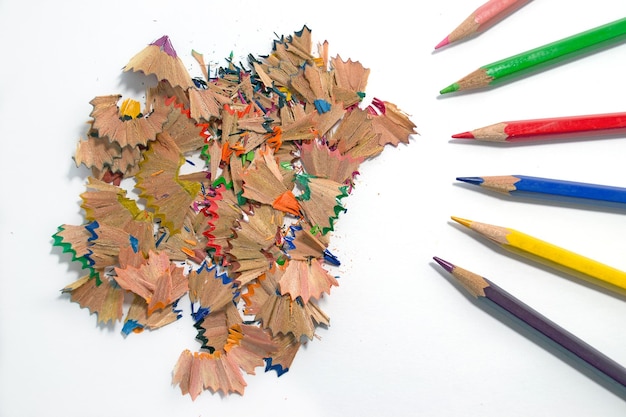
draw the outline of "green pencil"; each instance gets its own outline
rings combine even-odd
[[[619,42],[626,39],[626,17],[554,42],[483,66],[456,82],[441,90],[439,94],[444,94],[459,91],[482,88],[486,87],[499,81],[524,75],[558,63],[585,53],[592,52]]]

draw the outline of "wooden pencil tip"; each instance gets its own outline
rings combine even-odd
[[[448,272],[451,274],[454,268],[454,265],[440,258],[435,256],[433,259]]]
[[[459,139],[475,139],[474,135],[469,131],[465,132],[452,135],[452,138]]]
[[[472,221],[465,219],[453,216],[451,216],[451,219],[464,226],[469,227],[471,226],[472,222]]]
[[[449,38],[447,37],[444,39],[436,45],[434,49],[438,49],[449,44]]]
[[[447,87],[441,90],[440,89],[440,94],[445,94],[454,92],[458,91],[460,87],[458,83],[453,83]]]
[[[456,180],[460,181],[474,185],[481,185],[484,181],[484,179],[480,177],[457,177]]]

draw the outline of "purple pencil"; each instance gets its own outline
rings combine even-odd
[[[476,298],[488,300],[535,329],[598,370],[610,377],[621,385],[626,387],[626,368],[619,364],[568,331],[550,320],[521,301],[485,278],[481,276],[459,267],[437,257],[432,258],[455,278]]]

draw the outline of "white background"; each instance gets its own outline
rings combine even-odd
[[[318,416],[626,416],[626,392],[513,321],[472,301],[431,260],[435,255],[487,277],[617,361],[626,365],[626,299],[522,260],[492,246],[450,220],[450,215],[515,228],[621,269],[626,269],[626,212],[500,198],[456,183],[457,176],[520,174],[625,186],[626,137],[576,140],[517,146],[492,146],[450,140],[452,134],[506,120],[625,111],[626,44],[486,91],[440,98],[437,91],[482,65],[626,16],[624,0],[585,2],[535,0],[473,40],[433,53],[433,47],[482,2],[443,0],[430,2],[378,1],[255,2],[231,1],[65,1],[1,0],[0,131],[3,199],[0,208],[0,416]],[[298,353],[290,371],[278,379],[274,372],[248,376],[245,396],[220,397],[207,391],[193,401],[171,385],[171,372],[181,350],[198,348],[187,306],[182,320],[157,331],[122,337],[121,326],[97,327],[96,319],[59,292],[80,274],[51,242],[58,225],[83,223],[79,197],[88,171],[75,167],[72,158],[78,138],[85,133],[93,96],[129,92],[121,68],[143,47],[166,33],[194,77],[201,74],[190,53],[194,48],[217,67],[232,51],[236,59],[269,53],[275,35],[290,35],[307,24],[316,42],[329,41],[331,54],[356,60],[371,69],[366,100],[376,97],[393,102],[410,115],[419,132],[408,145],[386,149],[380,157],[364,163],[353,194],[344,200],[349,211],[340,217],[330,248],[341,259],[340,283],[322,303],[332,323]]]

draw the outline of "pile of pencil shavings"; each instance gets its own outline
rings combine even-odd
[[[83,164],[93,172],[81,197],[85,224],[60,226],[52,239],[88,272],[62,290],[71,300],[95,314],[100,324],[123,322],[122,334],[157,329],[182,317],[177,302],[187,294],[199,345],[198,352],[183,351],[173,369],[173,383],[194,399],[205,389],[224,394],[243,393],[246,383],[242,373],[253,374],[259,365],[280,375],[289,369],[300,346],[314,337],[317,326],[328,326],[329,318],[315,302],[339,283],[328,271],[340,263],[327,247],[338,216],[345,211],[342,201],[351,191],[362,162],[381,153],[387,144],[408,143],[416,127],[394,104],[376,99],[365,108],[360,108],[369,71],[358,62],[328,57],[328,43],[318,45],[317,57],[312,52],[311,31],[306,27],[293,35],[275,40],[270,56],[249,57],[249,70],[234,64],[231,59],[211,77],[201,54],[191,51],[204,76],[192,78],[166,35],[149,45],[132,58],[124,68],[160,80],[147,89],[144,111],[139,102],[116,95],[94,97],[89,132],[78,144],[74,158],[77,167]],[[194,155],[206,164],[201,169],[192,161]],[[139,190],[137,198],[127,197],[127,191]]]

